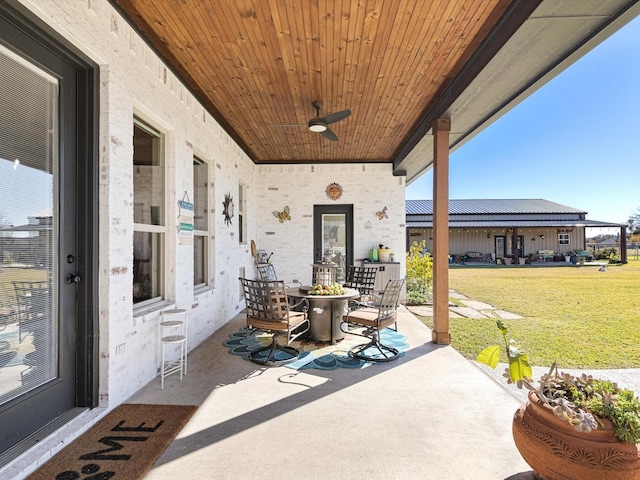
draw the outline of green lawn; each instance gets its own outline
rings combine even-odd
[[[502,268],[450,268],[450,288],[475,300],[489,303],[498,308],[523,315],[524,319],[503,321],[509,328],[511,337],[516,339],[528,354],[533,365],[550,366],[555,360],[563,368],[640,368],[640,261],[632,260],[625,266],[608,266],[607,272],[600,272],[597,267],[537,267],[533,266]],[[459,319],[453,317],[450,321],[452,345],[466,357],[472,359],[486,346],[499,343],[502,339],[495,326],[495,320]],[[432,318],[421,318],[427,325],[432,326]]]
[[[47,278],[47,270],[38,268],[31,268],[11,267],[0,265],[3,271],[0,271],[0,308],[16,304],[13,284],[12,281],[45,281]]]

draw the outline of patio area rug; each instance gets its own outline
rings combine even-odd
[[[292,342],[291,346],[298,349],[301,353],[297,360],[283,365],[289,368],[297,370],[314,369],[331,370],[339,368],[362,368],[372,363],[350,357],[348,353],[349,349],[355,345],[366,343],[366,339],[360,336],[348,334],[345,339],[332,345],[328,342],[316,342],[304,340]],[[224,346],[228,348],[230,354],[242,356],[248,362],[250,352],[263,346],[268,345],[271,341],[271,335],[259,333],[246,338],[246,330],[243,328],[237,332],[232,333],[227,341],[223,342]],[[407,338],[402,334],[390,329],[385,329],[381,334],[381,340],[383,344],[395,347],[402,353],[408,348]]]
[[[142,479],[196,410],[197,406],[178,405],[126,404],[117,407],[87,431],[57,454],[27,478],[27,480],[106,480],[111,479],[133,480]]]

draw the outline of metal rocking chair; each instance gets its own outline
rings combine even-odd
[[[270,344],[253,351],[249,355],[251,361],[260,365],[273,366],[281,365],[294,360],[299,356],[299,351],[295,348],[290,346],[290,343],[308,331],[310,326],[307,313],[308,309],[308,300],[304,298],[294,304],[289,304],[286,293],[286,288],[283,281],[271,280],[253,280],[241,278],[246,305],[246,323],[248,336],[259,331],[272,333],[272,340]],[[286,344],[281,344],[277,341],[280,336],[285,338]],[[268,352],[265,357],[264,352]]]

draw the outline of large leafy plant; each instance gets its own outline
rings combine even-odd
[[[591,376],[584,374],[578,377],[558,370],[557,363],[552,366],[547,374],[543,375],[537,385],[533,385],[531,368],[528,357],[514,339],[508,339],[508,329],[500,319],[495,323],[503,337],[508,364],[505,374],[508,383],[516,383],[519,389],[525,387],[535,393],[539,399],[550,407],[555,415],[569,423],[578,431],[588,432],[599,427],[599,419],[606,418],[613,422],[616,437],[622,442],[631,443],[640,443],[640,402],[631,390],[620,388],[612,381],[595,379]],[[501,346],[493,345],[482,350],[476,360],[495,369],[499,362],[501,354]]]

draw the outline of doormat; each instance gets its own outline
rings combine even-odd
[[[107,480],[112,479],[133,480],[142,479],[196,410],[197,406],[140,404],[124,404],[117,407],[87,431],[58,453],[27,478],[27,480]]]
[[[362,368],[372,363],[349,356],[348,352],[353,346],[365,343],[369,340],[359,336],[348,333],[344,339],[333,344],[329,342],[316,342],[305,340],[291,342],[291,346],[298,349],[300,354],[297,359],[282,366],[297,370],[315,369],[330,370],[341,368]],[[238,331],[231,334],[228,340],[222,344],[229,349],[230,354],[242,356],[248,362],[250,352],[257,349],[270,344],[272,335],[268,333],[258,333],[247,337],[245,327]],[[400,351],[400,356],[404,355],[404,351],[409,347],[406,336],[394,330],[388,328],[380,332],[381,343],[394,347]],[[374,351],[366,351],[370,355],[375,355]],[[279,351],[276,355],[286,355]]]

